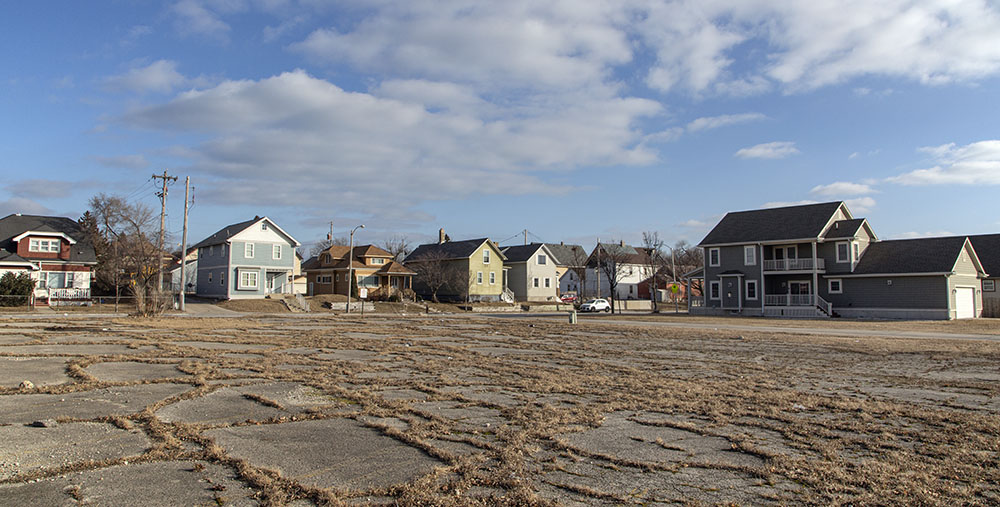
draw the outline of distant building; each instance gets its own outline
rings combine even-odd
[[[85,301],[90,299],[90,292],[94,269],[97,263],[96,252],[75,220],[64,217],[12,214],[0,220],[0,275],[6,272],[28,273],[36,283],[34,296],[36,301],[43,304],[52,301]]]

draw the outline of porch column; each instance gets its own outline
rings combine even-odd
[[[812,269],[813,279],[813,299],[813,306],[815,309],[818,305],[818,271],[817,266],[818,262],[817,255],[817,243],[818,242],[814,241],[811,243],[812,247],[812,251],[813,265]]]
[[[759,257],[758,257],[760,269],[760,277],[758,291],[758,297],[760,298],[761,306],[761,315],[764,315],[766,300],[766,295],[764,275],[764,256],[763,243],[758,244],[759,250]]]

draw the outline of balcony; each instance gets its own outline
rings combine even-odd
[[[801,258],[799,259],[786,259],[764,260],[763,268],[765,272],[780,272],[803,271],[813,271],[814,259],[811,258]],[[825,258],[815,259],[815,263],[817,271],[825,271]]]

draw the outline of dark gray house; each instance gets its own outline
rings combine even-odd
[[[705,290],[703,304],[692,306],[692,313],[801,317],[832,316],[874,318],[943,319],[979,317],[983,311],[979,281],[986,273],[967,237],[880,241],[865,218],[855,218],[843,202],[824,203],[728,213],[700,244],[705,254],[703,278]]]
[[[293,277],[296,259],[295,248],[301,244],[266,217],[256,217],[251,220],[227,226],[192,247],[197,250],[197,265],[196,294],[205,297],[224,299],[260,298],[273,293],[293,294]]]

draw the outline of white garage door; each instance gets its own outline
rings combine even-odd
[[[973,288],[964,288],[960,287],[956,289],[955,300],[956,318],[960,319],[971,318],[975,318],[975,293]]]

